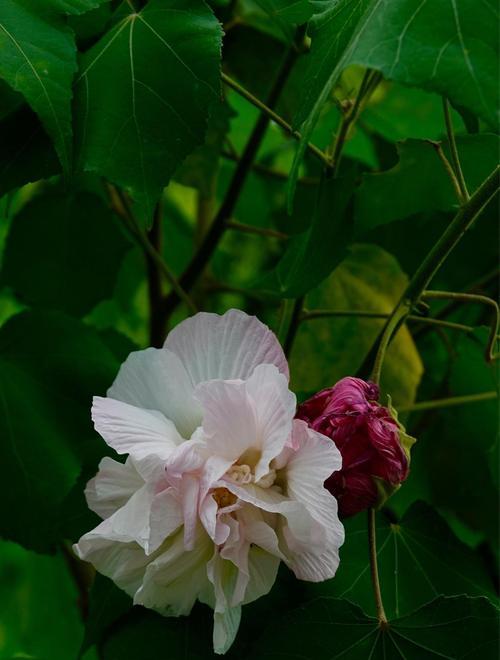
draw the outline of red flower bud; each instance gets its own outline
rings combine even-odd
[[[371,506],[381,506],[408,476],[411,446],[415,440],[406,434],[403,426],[398,422],[396,412],[391,406],[385,407],[378,404],[379,388],[373,383],[347,376],[330,388],[324,389],[298,407],[297,417],[307,422],[309,426],[332,439],[341,453],[343,462],[341,470],[334,473],[325,481],[325,487],[338,499],[340,516],[347,517]]]

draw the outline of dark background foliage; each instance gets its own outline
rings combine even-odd
[[[301,399],[347,375],[368,375],[382,327],[408,284],[459,210],[494,169],[498,159],[498,11],[492,0],[210,0],[45,0],[1,0],[0,9],[0,437],[3,473],[0,506],[0,658],[47,660],[203,659],[211,657],[211,611],[198,605],[189,618],[166,619],[136,606],[110,582],[74,559],[70,544],[96,523],[83,498],[83,487],[107,449],[89,422],[91,395],[105,393],[125,356],[134,348],[161,344],[167,331],[196,308],[220,313],[233,306],[257,315],[277,332],[289,352],[293,388]],[[346,537],[337,578],[318,585],[299,583],[284,569],[270,595],[244,608],[242,628],[228,658],[497,658],[498,528],[497,364],[485,358],[496,308],[482,300],[431,299],[414,308],[388,348],[380,381],[416,442],[409,479],[377,516],[379,570],[389,629],[378,626],[370,577],[365,515],[346,520]],[[490,201],[433,278],[432,289],[498,298],[497,202]],[[453,135],[464,181],[451,177],[446,163],[457,169]]]

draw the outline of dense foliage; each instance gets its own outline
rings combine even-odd
[[[198,604],[189,618],[170,619],[133,605],[123,592],[74,557],[70,545],[97,522],[85,503],[83,488],[107,450],[89,420],[91,396],[104,394],[130,350],[161,345],[168,329],[196,310],[222,312],[234,306],[256,315],[276,332],[290,359],[291,387],[302,400],[348,375],[379,378],[384,402],[389,395],[409,433],[416,437],[409,478],[377,515],[378,568],[387,624],[381,625],[371,580],[366,515],[345,519],[346,538],[336,578],[320,584],[300,583],[284,569],[270,595],[245,608],[239,635],[227,658],[495,658],[498,646],[498,457],[496,381],[498,249],[497,218],[498,7],[490,0],[208,0],[0,0],[0,420],[3,490],[0,500],[0,657],[66,660],[200,659],[212,657],[210,610]]]

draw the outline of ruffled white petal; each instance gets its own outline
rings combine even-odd
[[[244,599],[242,604],[247,604],[256,600],[270,591],[276,579],[280,563],[280,559],[259,547],[255,546],[250,548],[248,559],[249,581],[246,590]]]
[[[150,517],[150,532],[148,542],[146,548],[146,553],[149,554],[157,550],[163,542],[183,524],[183,520],[182,509],[173,488],[168,488],[154,496],[151,504]]]
[[[214,621],[213,642],[215,654],[224,654],[230,647],[234,641],[238,630],[241,618],[241,605],[232,606],[231,604],[238,577],[238,569],[232,562],[222,558],[217,549],[207,567],[209,579],[213,586],[214,592],[214,601],[212,605],[214,612]]]
[[[220,316],[216,314],[202,312],[180,323],[167,337],[164,348],[174,352],[181,360],[194,385],[208,380],[217,379],[221,380],[248,379],[259,364],[274,364],[288,379],[289,375],[287,360],[274,333],[254,316],[250,316],[241,311],[233,309]]]
[[[93,397],[92,417],[96,429],[106,442],[120,454],[128,454],[138,462],[146,461],[149,468],[154,467],[155,460],[151,465],[151,457],[156,457],[156,464],[167,459],[178,444],[182,441],[173,423],[165,418],[163,414],[154,410],[146,410],[111,398]],[[141,464],[137,463],[137,467],[142,475]],[[145,469],[149,473],[150,469]]]
[[[308,547],[296,547],[289,530],[283,528],[282,533],[289,549],[288,564],[299,578],[310,581],[320,581],[334,577],[339,563],[339,549],[344,540],[344,530],[337,513],[337,501],[323,486],[324,481],[335,471],[341,468],[341,454],[331,440],[311,429],[303,421],[295,420],[293,443],[298,449],[291,454],[286,466],[286,490],[288,496],[303,504],[314,519],[319,523],[326,533],[325,543],[312,544]]]
[[[207,565],[213,553],[213,543],[199,524],[195,531],[195,543],[192,551],[185,551],[183,536],[181,531],[168,539],[158,552],[158,556],[148,564],[144,576],[143,582],[134,597],[134,604],[139,604],[148,607],[168,616],[176,616],[189,614],[198,597],[208,588]]]
[[[109,517],[125,504],[136,491],[144,485],[144,481],[129,458],[124,465],[109,457],[104,457],[99,464],[99,470],[96,476],[87,483],[85,494],[89,508],[104,519]]]
[[[131,353],[122,365],[114,382],[107,392],[108,397],[119,400],[140,408],[159,411],[168,419],[172,421],[183,438],[188,439],[201,422],[201,411],[197,403],[193,398],[193,384],[179,357],[170,351],[165,349],[148,348],[144,350]]]

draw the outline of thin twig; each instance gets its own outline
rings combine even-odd
[[[269,237],[274,238],[281,240],[287,240],[290,238],[287,234],[268,228],[263,228],[245,224],[238,222],[234,220],[229,220],[226,225],[228,229],[233,229],[245,233],[260,235],[265,237]]]
[[[284,181],[288,181],[288,173],[280,171],[257,162],[252,165],[252,169],[256,172],[272,178]],[[299,178],[297,184],[302,185],[315,186],[319,185],[320,181],[319,177],[312,177],[304,176]],[[221,151],[221,156],[234,162],[239,162],[239,157],[237,152],[229,151]]]
[[[259,116],[242,154],[237,164],[223,201],[211,225],[199,247],[180,279],[180,284],[183,289],[190,290],[202,273],[209,262],[227,227],[227,222],[231,218],[240,194],[254,161],[270,120],[269,114],[262,112]],[[276,103],[279,98],[299,54],[295,44],[290,47],[277,75],[267,100],[266,107],[271,109]],[[173,290],[164,302],[163,313],[167,320],[179,301],[179,295]],[[298,28],[296,38],[302,40],[304,28]]]
[[[413,412],[456,406],[483,401],[493,400],[498,398],[498,392],[494,391],[488,391],[488,392],[438,399],[418,402],[410,405],[397,407],[399,412]]]
[[[376,513],[374,508],[370,508],[368,511],[368,535],[369,547],[370,569],[375,599],[378,620],[379,624],[382,628],[387,626],[388,623],[382,599],[379,577],[376,537]]]
[[[131,235],[142,248],[146,255],[150,257],[172,288],[178,298],[186,304],[191,312],[196,313],[197,309],[194,303],[178,281],[174,274],[166,263],[163,258],[151,243],[139,224],[131,210],[129,202],[125,194],[118,188],[112,184],[108,184],[108,190],[110,190],[112,202],[118,199],[121,206],[115,205],[115,209],[125,221],[128,229]]]
[[[500,311],[497,302],[489,297],[477,294],[440,291],[423,291],[421,298],[431,300],[454,300],[467,303],[471,302],[488,306],[493,312],[490,328],[490,333],[485,355],[488,362],[495,360],[497,356],[494,349],[498,334],[500,323]]]
[[[433,147],[443,166],[451,183],[458,201],[460,205],[461,205],[467,201],[463,194],[455,172],[451,164],[447,158],[443,150],[440,142],[428,139],[425,141]]]
[[[291,125],[267,105],[261,101],[245,88],[223,72],[222,77],[223,82],[231,88],[266,115],[279,126],[291,137],[300,141],[302,136],[299,132],[293,129]],[[307,149],[313,154],[326,166],[330,166],[330,160],[327,154],[313,144],[308,142]]]
[[[498,192],[500,167],[496,167],[455,216],[440,238],[435,244],[413,276],[381,333],[377,342],[365,361],[373,359],[372,355],[375,350],[375,357],[372,378],[375,383],[379,381],[383,361],[386,350],[395,332],[418,303],[422,294],[427,287],[450,253],[473,223],[487,204],[491,201]]]
[[[446,128],[450,149],[451,160],[459,188],[461,197],[465,203],[470,197],[465,180],[461,166],[457,147],[455,137],[449,103],[446,97],[443,97],[443,110]]]

